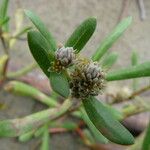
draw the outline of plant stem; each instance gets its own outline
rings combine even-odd
[[[9,52],[7,44],[3,36],[3,32],[1,28],[0,29],[0,37],[3,47],[3,51],[4,49],[5,54],[9,55]]]
[[[130,95],[128,99],[132,99],[137,96],[146,91],[150,89],[150,85],[149,85],[145,87],[132,93],[131,97]]]
[[[8,42],[4,40],[6,39],[3,37],[3,32],[1,27],[0,29],[0,37],[3,47],[4,52],[8,57],[8,58],[5,64],[4,68],[3,77],[4,77],[3,80],[7,79],[6,78],[7,71],[9,60],[9,49]]]
[[[130,96],[120,101],[116,101],[116,98],[115,100],[116,97],[113,97],[113,101],[108,104],[112,104],[117,103],[128,101],[131,100],[137,96],[143,93],[144,92],[148,91],[149,89],[150,91],[150,85],[146,86],[138,90],[133,92]],[[111,95],[109,96],[114,96],[112,95]]]
[[[55,120],[56,119],[67,113],[72,106],[73,105],[73,101],[69,100],[71,99],[69,98],[64,101],[64,102],[60,107],[49,109],[39,112],[33,114],[20,119],[15,119],[5,120],[0,122],[0,136],[10,137],[14,137],[22,134],[32,130],[39,127],[40,126],[49,121]]]
[[[128,105],[128,106],[123,108],[122,111],[124,118],[123,116],[124,119],[128,117],[136,114],[141,112],[150,111],[150,106],[149,108],[150,103],[146,102],[143,104],[138,105],[132,104]]]
[[[137,0],[138,5],[140,12],[140,16],[142,21],[146,19],[146,12],[144,4],[144,1],[142,0]]]
[[[8,62],[9,57],[8,59],[8,55],[4,54],[4,55],[0,57],[0,78],[1,82],[3,80],[5,80],[6,71],[6,67]]]
[[[31,71],[38,66],[37,63],[33,63],[27,66],[22,69],[15,72],[11,72],[7,74],[7,78],[16,78],[24,75]]]

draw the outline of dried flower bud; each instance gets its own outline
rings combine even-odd
[[[72,91],[72,96],[78,98],[84,98],[90,95],[94,95],[92,96],[98,95],[103,88],[104,86],[104,74],[103,72],[98,65],[98,63],[90,61],[85,60],[87,59],[82,60],[84,59],[77,61],[75,69],[71,75],[72,79],[71,84],[70,82],[70,87]]]
[[[48,70],[48,71],[52,71],[59,72],[67,67],[70,67],[68,66],[73,65],[75,59],[75,55],[74,50],[72,47],[66,47],[66,49],[63,45],[62,47],[58,48],[55,53],[55,58],[57,59],[53,62],[52,62],[51,66]]]

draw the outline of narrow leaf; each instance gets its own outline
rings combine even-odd
[[[8,6],[9,0],[2,0],[1,4],[0,5],[0,18],[3,19],[6,17],[7,13]]]
[[[149,122],[149,126],[148,126],[146,134],[143,142],[142,149],[143,150],[150,150],[150,124]]]
[[[43,126],[39,128],[35,131],[34,136],[35,137],[37,138],[38,137],[42,135],[43,132],[44,134],[45,126]]]
[[[7,23],[8,23],[8,22],[10,18],[8,17],[3,18],[5,19],[0,19],[0,27],[1,27]]]
[[[115,52],[111,52],[113,53],[108,54],[102,62],[102,67],[106,69],[110,69],[116,62],[118,57],[118,54]]]
[[[84,108],[79,109],[81,110],[82,116],[82,117],[84,121],[87,125],[91,131],[94,136],[94,137],[98,142],[103,143],[108,143],[108,141],[99,131],[94,125],[89,118],[85,110],[84,109]]]
[[[55,100],[50,97],[49,97],[34,87],[25,83],[17,81],[13,81],[9,82],[8,84],[6,84],[4,88],[9,92],[13,93],[12,94],[24,96],[30,97],[35,99],[44,104],[48,105],[50,107],[58,106],[58,103],[55,101],[57,100]]]
[[[133,67],[134,66],[138,64],[138,53],[136,51],[132,51],[131,59],[131,63]],[[133,79],[133,83],[132,84],[133,90],[136,90],[138,86],[138,79]]]
[[[78,126],[75,122],[71,121],[67,121],[63,122],[59,123],[61,122],[50,122],[49,125],[51,128],[63,128],[69,130],[67,131],[71,131],[74,130],[78,128]]]
[[[18,38],[29,31],[30,30],[33,28],[29,26],[27,27],[25,27],[19,31],[19,32],[14,35],[14,38]]]
[[[51,34],[48,30],[47,28],[38,16],[32,12],[28,10],[25,10],[25,13],[28,18],[29,18],[39,31],[45,38],[49,44],[50,46],[50,50],[51,50],[55,51],[57,48],[56,42],[52,35]]]
[[[53,56],[52,52],[49,50],[49,46],[47,42],[43,36],[39,33],[35,31],[32,31],[28,32],[28,44],[31,52],[34,58],[39,65],[43,71],[47,76],[48,78],[50,73],[49,74],[48,69],[50,66],[51,62],[50,58],[54,57]]]
[[[2,29],[2,31],[7,32],[8,32],[8,28],[9,26],[8,25],[9,21],[8,23],[9,19],[8,20],[9,17],[7,15],[8,8],[9,0],[2,0],[1,4],[0,5],[0,20],[1,18],[4,22],[2,23],[4,23]],[[5,21],[5,19],[6,19],[6,20]]]
[[[27,74],[36,68],[38,67],[36,66],[38,66],[36,62],[32,62],[34,63],[29,64],[26,66],[16,71],[11,72],[7,73],[7,78],[17,78],[23,76]]]
[[[121,21],[111,33],[103,40],[97,50],[92,57],[93,61],[99,61],[101,58],[107,51],[117,40],[124,32],[128,27],[131,23],[132,21],[132,17],[129,17]]]
[[[104,105],[107,110],[108,108],[108,110],[111,114],[116,120],[121,121],[124,119],[124,114],[116,109],[109,105],[106,104]]]
[[[84,100],[83,101],[84,106],[87,113],[92,122],[99,131],[107,138],[111,141],[119,144],[126,145],[132,144],[134,143],[134,139],[133,137],[127,129],[113,117],[106,107],[100,102],[95,98],[94,97],[90,97]]]
[[[57,93],[66,98],[68,97],[70,93],[69,88],[69,84],[67,78],[62,71],[61,73],[52,72],[50,74],[49,80],[50,78],[50,83],[53,90]]]
[[[131,60],[132,66],[134,66],[138,64],[138,55],[136,51],[132,51]]]
[[[42,125],[46,123],[48,122],[46,121],[50,121],[54,120],[59,117],[66,113],[68,110],[72,105],[72,101],[69,100],[71,99],[66,99],[64,103],[58,108],[52,108],[35,113],[32,114],[22,118],[12,119],[4,120],[0,121],[0,137],[15,137],[23,134],[32,130],[36,129]]]
[[[122,69],[115,71],[112,72],[107,74],[106,76],[106,80],[108,81],[121,80],[129,79],[133,78],[146,77],[150,76],[150,62],[147,62],[134,66],[127,68]]]
[[[96,142],[91,132],[89,131],[91,130],[85,129],[82,130],[83,135],[85,138],[87,142],[88,144],[88,142],[94,145],[95,143],[96,145]]]
[[[22,142],[26,142],[30,140],[33,136],[35,131],[33,130],[31,131],[30,131],[19,136],[19,141]]]
[[[66,47],[73,47],[76,51],[77,53],[81,51],[81,50],[86,44],[90,38],[93,34],[95,30],[96,26],[96,19],[94,18],[89,18],[87,19],[79,25],[76,29],[72,34],[65,44]]]
[[[42,140],[42,144],[40,150],[49,150],[49,144],[50,138],[49,133],[48,126],[46,126],[43,134]]]

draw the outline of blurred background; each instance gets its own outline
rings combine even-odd
[[[86,56],[90,56],[97,48],[106,35],[108,35],[121,19],[129,16],[133,16],[133,21],[131,26],[127,30],[123,36],[114,44],[110,51],[117,51],[119,55],[119,58],[117,62],[113,67],[113,69],[120,68],[126,66],[130,66],[131,62],[130,60],[132,51],[135,50],[138,52],[140,59],[140,63],[150,59],[150,0],[142,0],[144,1],[136,0],[84,0],[10,0],[8,13],[11,19],[10,22],[10,27],[13,31],[15,28],[15,22],[14,15],[17,9],[26,9],[34,11],[43,21],[55,37],[59,43],[64,43],[69,35],[73,32],[74,28],[82,22],[82,21],[90,16],[93,16],[97,18],[97,26],[96,30],[94,34],[82,52]],[[44,107],[29,98],[19,97],[8,95],[5,91],[1,90],[0,93],[1,102],[5,102],[7,108],[1,111],[0,112],[0,119],[8,118],[12,118],[24,116],[41,109]],[[10,52],[13,58],[10,61],[9,69],[14,71],[27,65],[33,62],[33,59],[29,51],[28,45],[26,40],[19,40]],[[80,141],[76,134],[64,133],[66,134],[52,135],[51,144],[53,150],[89,150]],[[15,139],[6,139],[2,138],[0,141],[0,150],[32,150],[38,142],[37,140],[32,140],[27,143],[20,143]],[[49,90],[49,87],[47,79],[39,69],[36,69],[35,71],[28,74],[31,81],[36,75],[36,78],[32,82],[37,85],[39,89],[43,89],[43,87],[47,87],[47,94]],[[144,125],[142,123],[141,131],[145,127],[148,119],[149,114],[144,115],[136,116],[140,120],[137,122],[145,122]],[[120,86],[126,86],[130,84],[130,81],[119,81]],[[120,150],[124,147],[116,146],[115,144],[113,149],[111,145],[109,149]],[[31,25],[30,21],[26,18],[23,23],[25,25]],[[147,84],[148,80],[143,80],[138,83],[142,85]],[[148,91],[144,96],[148,98],[150,94]],[[22,79],[28,81],[29,79],[24,78]],[[2,49],[2,45],[0,43],[0,49]],[[142,1],[144,5],[143,8]]]

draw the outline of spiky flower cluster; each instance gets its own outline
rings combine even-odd
[[[54,71],[59,73],[60,72],[64,69],[68,68],[69,66],[73,65],[73,67],[67,71],[70,71],[70,85],[71,93],[72,97],[79,98],[84,98],[90,96],[90,95],[95,96],[99,94],[102,90],[105,84],[104,74],[100,67],[98,63],[88,59],[80,57],[80,55],[79,54],[78,58],[74,52],[74,49],[71,47],[66,47],[66,49],[63,45],[62,47],[58,48],[56,52],[55,53],[55,61],[52,63],[50,69],[49,67],[49,71]]]
[[[72,96],[78,98],[84,98],[91,95],[94,96],[98,95],[104,87],[105,83],[104,77],[104,73],[103,72],[100,68],[97,62],[90,61],[86,59],[82,59],[78,60],[75,66],[75,68],[73,72],[71,74],[71,78],[70,87],[72,92]]]
[[[62,70],[68,67],[73,64],[75,59],[75,55],[73,47],[66,47],[66,49],[63,45],[63,47],[57,49],[55,53],[55,57],[56,59],[52,64],[50,69],[48,70],[53,71],[60,72]]]

